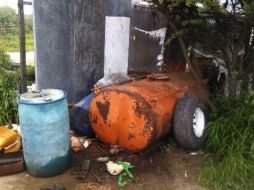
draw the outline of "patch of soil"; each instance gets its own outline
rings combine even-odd
[[[17,175],[6,176],[0,178],[1,189],[6,190],[11,190],[15,189],[20,190],[40,190],[40,188],[49,186],[53,184],[59,184],[63,186],[68,190],[112,190],[119,189],[142,190],[204,190],[205,188],[199,185],[197,181],[197,172],[205,157],[199,154],[195,155],[191,155],[187,152],[177,147],[173,147],[169,149],[165,148],[165,143],[157,144],[157,145],[142,153],[136,154],[131,154],[124,152],[122,152],[117,155],[111,156],[109,153],[109,147],[108,147],[99,141],[95,141],[85,150],[73,154],[73,165],[71,169],[63,174],[55,177],[47,178],[36,178],[26,173],[22,173]],[[130,182],[123,188],[119,188],[117,184],[117,176],[110,175],[106,170],[105,163],[98,163],[95,158],[109,156],[112,161],[120,160],[129,162],[135,166],[131,171],[134,176],[134,180]],[[80,166],[83,160],[90,160],[90,168],[85,178],[81,180],[77,179]]]
[[[90,169],[85,179],[81,181],[77,186],[77,189],[97,189],[120,189],[117,185],[117,176],[113,176],[108,173],[106,169],[105,163],[98,163],[95,158],[109,156],[112,161],[120,160],[129,162],[136,167],[131,170],[134,176],[134,180],[126,185],[123,189],[137,189],[152,190],[157,189],[159,190],[164,189],[173,190],[177,189],[182,190],[199,190],[206,189],[197,184],[197,172],[203,160],[203,155],[192,155],[177,147],[173,147],[169,150],[164,147],[163,144],[157,144],[151,149],[145,152],[136,154],[131,154],[126,152],[122,152],[116,155],[112,156],[108,153],[110,148],[98,141],[91,144],[88,149],[85,150],[74,155],[73,162],[74,160],[73,167],[74,173],[78,171],[78,165],[84,160],[91,160]]]

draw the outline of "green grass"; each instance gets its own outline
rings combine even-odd
[[[26,51],[34,51],[34,45],[33,34],[31,33],[27,33],[26,36]]]
[[[19,35],[17,34],[9,34],[5,35],[0,35],[0,43],[6,52],[18,52],[19,50]],[[26,51],[33,51],[34,49],[33,34],[31,33],[26,33]]]
[[[20,70],[14,70],[13,66],[11,64],[10,58],[3,49],[2,50],[0,46],[0,126],[8,124],[10,120],[14,123],[17,123],[17,100],[16,100],[20,86]],[[31,66],[27,66],[26,68],[27,74],[27,85],[31,85],[35,80],[35,68]]]
[[[254,97],[253,92],[247,95],[235,97],[223,98],[217,102],[215,111],[212,117],[212,121],[208,124],[208,137],[206,150],[208,153],[208,160],[204,165],[200,172],[199,179],[200,182],[212,189],[219,190],[249,190],[254,189]]]
[[[9,123],[9,121],[12,121],[13,123],[17,123],[17,104],[16,100],[17,96],[17,92],[13,86],[10,86],[13,81],[17,77],[16,73],[12,73],[14,74],[7,74],[3,77],[4,76],[0,76],[0,96],[1,100],[0,105],[0,126],[5,125]],[[6,86],[9,85],[8,87]]]
[[[35,68],[36,67],[32,66],[27,65],[26,69],[27,81],[27,85],[32,85],[35,81]]]

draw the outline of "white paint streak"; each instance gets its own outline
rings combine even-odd
[[[163,67],[164,62],[163,58],[164,50],[164,46],[166,34],[167,29],[166,28],[162,28],[157,30],[151,31],[147,31],[140,29],[136,27],[135,26],[135,30],[139,31],[145,34],[149,37],[156,40],[159,40],[159,44],[161,47],[161,51],[159,55],[157,57],[157,66],[161,69],[162,65]]]
[[[151,31],[147,31],[140,29],[136,27],[135,26],[135,30],[139,31],[144,33],[150,37],[157,40],[158,38],[160,41],[160,45],[163,45],[165,40],[166,32],[166,28],[162,28],[157,30]]]
[[[104,62],[105,60],[104,69],[104,76],[106,76],[113,73],[120,73],[127,74],[128,64],[129,50],[129,46],[130,24],[130,18],[128,17],[111,17],[107,16],[106,18],[105,39],[105,43]]]
[[[140,0],[134,4],[137,6],[148,7],[149,7],[153,4],[152,3],[144,0],[141,0],[140,2]]]
[[[111,74],[110,74],[106,76],[105,76],[96,83],[96,85],[101,86],[99,87],[107,85],[114,83],[119,83],[130,79],[127,74],[119,73],[113,73]]]

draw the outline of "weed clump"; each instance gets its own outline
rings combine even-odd
[[[206,151],[208,152],[208,160],[200,171],[199,180],[201,183],[206,185],[212,189],[224,190],[231,189],[233,190],[254,189],[254,93],[249,93],[249,94],[233,97],[226,97],[217,101],[215,110],[212,116],[211,121],[208,125],[208,134]]]
[[[16,99],[19,86],[19,75],[17,71],[13,70],[11,65],[9,56],[2,50],[0,48],[0,126],[5,125],[10,122],[17,122],[17,106]]]

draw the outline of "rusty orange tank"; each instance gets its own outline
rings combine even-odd
[[[206,88],[198,85],[190,74],[186,73],[177,74],[173,74],[168,77],[158,75],[159,77],[155,75],[149,79],[145,79],[129,82],[122,84],[108,85],[110,86],[100,89],[96,89],[96,95],[92,101],[90,107],[90,118],[93,129],[100,139],[106,143],[112,145],[118,145],[126,149],[131,152],[135,152],[142,151],[162,137],[168,134],[172,126],[172,120],[175,108],[177,103],[180,98],[187,94],[193,94],[203,99],[208,98],[208,92]]]

